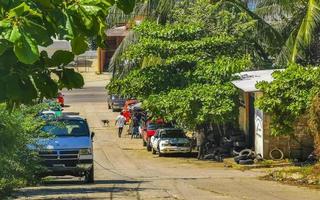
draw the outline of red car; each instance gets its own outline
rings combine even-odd
[[[59,92],[56,100],[63,108],[64,106],[64,95],[63,94]]]
[[[144,127],[142,133],[143,145],[146,146],[148,151],[151,151],[152,147],[151,146],[151,137],[155,135],[157,129],[162,128],[164,124],[163,121],[164,120],[157,120],[156,122],[148,121],[147,122]]]

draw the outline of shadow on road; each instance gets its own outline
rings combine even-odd
[[[53,180],[51,181],[46,181],[42,186],[35,188],[25,188],[21,193],[26,195],[29,198],[35,197],[40,195],[46,197],[40,199],[60,199],[58,200],[66,199],[70,199],[69,196],[72,195],[78,196],[85,195],[87,196],[91,194],[100,194],[98,193],[104,194],[125,193],[132,192],[137,193],[144,190],[151,189],[149,188],[141,188],[140,185],[146,181],[126,180],[98,180],[93,184],[86,184],[79,180],[80,181],[73,180],[69,181],[63,180]],[[71,199],[102,199],[100,198],[94,198],[96,197],[88,198],[79,197]],[[63,196],[68,195],[65,197]]]
[[[95,184],[88,184],[83,181],[79,180],[48,180],[50,181],[46,181],[42,184],[45,186],[56,185],[70,186],[75,185],[87,185],[89,186],[94,185],[98,185],[115,184],[137,184],[145,182],[146,181],[130,180],[97,180],[93,183]]]

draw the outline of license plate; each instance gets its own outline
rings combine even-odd
[[[53,164],[53,167],[65,167],[65,164]]]

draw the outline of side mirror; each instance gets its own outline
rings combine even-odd
[[[92,140],[95,136],[95,132],[92,132],[91,134],[91,138]]]

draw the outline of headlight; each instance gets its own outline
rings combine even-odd
[[[79,152],[80,155],[88,155],[92,154],[92,153],[91,149],[80,149]]]
[[[161,146],[170,146],[170,145],[169,141],[163,141],[161,144]]]

